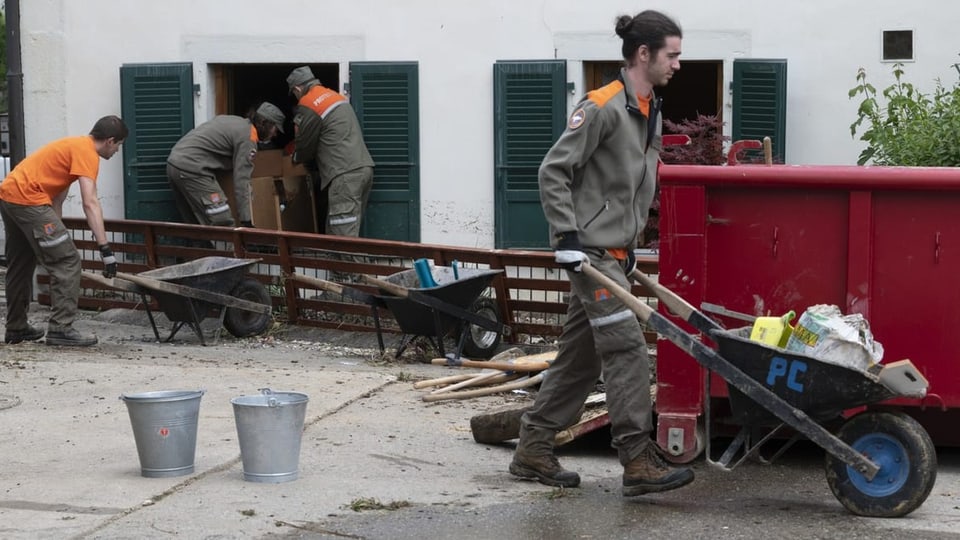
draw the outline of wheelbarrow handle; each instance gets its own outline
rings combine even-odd
[[[652,291],[657,298],[674,314],[690,324],[698,330],[708,334],[714,330],[724,330],[719,324],[695,308],[679,295],[660,284],[648,275],[636,268],[630,276]]]
[[[582,272],[595,281],[607,288],[608,291],[620,300],[638,316],[645,324],[655,312],[652,308],[637,298],[629,291],[612,279],[603,274],[588,264],[584,264],[580,267]]]
[[[203,301],[223,306],[246,310],[263,314],[269,314],[273,312],[271,306],[239,298],[229,295],[179,284],[122,272],[118,272],[116,278],[128,281],[151,291],[163,292]]]
[[[395,296],[405,298],[409,296],[409,290],[406,288],[396,284],[365,274],[361,274],[360,278],[364,282],[368,284],[377,286]]]
[[[295,272],[289,272],[285,274],[288,279],[306,284],[327,291],[365,303],[379,306],[381,304],[376,297],[363,291],[337,283]]]

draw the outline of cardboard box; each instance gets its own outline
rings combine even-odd
[[[251,177],[284,176],[283,169],[283,153],[282,149],[271,149],[269,150],[261,150],[257,152],[254,161],[254,167]]]
[[[284,177],[256,177],[251,179],[251,218],[255,227],[278,230],[316,233],[318,229],[316,212],[315,197],[312,184],[306,176]],[[231,203],[231,212],[236,223],[239,224],[234,192],[233,175],[229,172],[219,172],[216,177]]]
[[[281,209],[281,230],[317,233],[317,220],[315,200],[312,181],[305,175],[298,176],[284,176],[281,183],[275,182],[275,189],[286,203]]]
[[[275,194],[274,179],[278,177],[268,176],[266,177],[257,177],[251,178],[251,184],[252,194],[251,198],[252,212],[251,216],[254,226],[258,228],[280,230],[280,211]]]
[[[312,185],[304,175],[294,177],[257,177],[251,179],[252,189],[253,222],[256,227],[277,230],[315,233],[317,230],[316,215]]]
[[[286,155],[282,157],[282,172],[280,176],[287,177],[307,176],[307,171],[303,164],[293,164],[292,160],[292,156]]]

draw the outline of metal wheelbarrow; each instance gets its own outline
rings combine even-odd
[[[154,297],[164,314],[174,325],[170,333],[164,341],[171,341],[184,324],[193,330],[203,345],[207,344],[199,323],[207,317],[217,317],[220,323],[214,337],[214,344],[219,338],[220,327],[226,328],[235,337],[245,337],[262,333],[269,325],[272,309],[272,299],[262,283],[246,275],[247,270],[262,259],[242,259],[212,256],[184,263],[133,274],[118,272],[117,277],[111,280],[89,272],[83,272],[86,277],[119,289],[141,294],[154,333],[158,341],[162,340],[146,295]]]
[[[853,514],[872,517],[901,517],[918,508],[930,494],[936,479],[937,465],[935,448],[928,434],[918,422],[904,413],[887,410],[864,410],[846,419],[841,416],[841,412],[901,396],[915,397],[926,392],[926,381],[908,361],[895,362],[870,372],[847,368],[751,341],[744,336],[746,329],[727,331],[681,298],[637,270],[631,275],[649,288],[670,311],[718,343],[719,351],[708,346],[592,267],[585,265],[582,271],[622,301],[648,326],[689,354],[708,371],[706,375],[708,384],[711,371],[724,379],[729,387],[734,415],[744,425],[718,461],[711,460],[709,408],[706,420],[707,461],[713,465],[730,471],[749,457],[759,457],[759,448],[784,428],[790,428],[797,434],[768,461],[775,459],[796,439],[805,437],[826,451],[825,468],[828,485],[841,504]],[[835,435],[821,424],[833,420],[843,420]],[[756,444],[751,444],[751,436],[764,427],[767,434]]]
[[[438,266],[433,268],[432,275],[438,286],[421,288],[416,269],[404,270],[382,279],[364,275],[362,280],[381,289],[380,301],[389,309],[403,334],[396,353],[399,358],[414,336],[425,336],[433,342],[442,357],[447,357],[443,342],[444,336],[453,335],[457,338],[457,346],[452,359],[459,359],[461,354],[478,358],[491,358],[499,344],[502,336],[511,334],[509,326],[504,325],[496,303],[493,299],[480,295],[489,287],[490,283],[502,270]]]

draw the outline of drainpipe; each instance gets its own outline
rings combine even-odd
[[[9,124],[9,134],[11,169],[24,159],[25,155],[24,127],[23,80],[21,56],[20,27],[20,0],[5,0],[6,35],[7,57],[7,77]]]

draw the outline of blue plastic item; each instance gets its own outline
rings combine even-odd
[[[419,280],[422,288],[430,288],[439,286],[433,278],[428,260],[424,258],[415,260],[414,265]]]
[[[459,264],[457,260],[453,260],[451,263],[451,266],[454,277],[455,280],[459,280]]]

